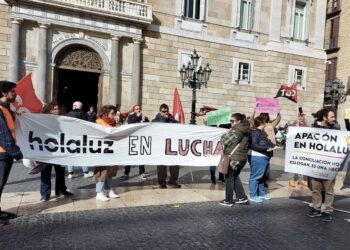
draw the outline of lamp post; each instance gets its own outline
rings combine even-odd
[[[210,77],[210,75],[212,71],[208,62],[204,70],[201,64],[198,68],[198,62],[200,57],[197,53],[195,49],[192,55],[190,56],[191,60],[187,65],[183,64],[182,68],[179,70],[183,88],[184,88],[186,84],[188,87],[192,89],[192,100],[191,117],[190,124],[196,124],[196,118],[195,114],[196,110],[196,90],[201,88],[202,84],[206,89],[207,87],[207,83]]]
[[[330,80],[326,81],[324,94],[325,100],[325,105],[323,106],[331,106],[331,107],[336,109],[339,102],[340,103],[341,103],[345,101],[344,99],[346,95],[345,90],[345,85],[338,79],[334,79],[336,80]],[[327,102],[328,100],[328,104]]]

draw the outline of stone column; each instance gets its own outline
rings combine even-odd
[[[20,51],[21,53],[20,44],[20,40],[21,22],[24,20],[18,19],[12,19],[11,43],[10,59],[9,68],[9,81],[16,82],[19,80],[20,62]]]
[[[48,66],[48,52],[47,54],[48,46],[48,32],[49,24],[45,23],[39,23],[39,37],[38,58],[38,65],[36,82],[35,86],[35,90],[38,97],[42,102],[46,102],[46,88],[47,84]]]
[[[119,91],[120,91],[118,87],[119,87],[119,42],[120,36],[112,36],[112,40],[111,59],[110,78],[109,95],[109,103],[112,105],[121,104],[119,99],[120,95]]]
[[[318,49],[323,50],[324,44],[325,24],[327,7],[327,1],[317,1],[316,14],[315,34],[315,45],[314,47]],[[309,32],[310,34],[310,29]]]
[[[282,9],[282,1],[278,0],[271,0],[270,24],[270,30],[269,39],[272,41],[280,42],[281,31],[281,27]]]
[[[141,85],[140,80],[140,56],[141,50],[140,52],[140,47],[142,40],[143,39],[133,39],[133,65],[132,72],[133,70],[131,89],[130,105],[132,106],[140,103],[140,86]]]

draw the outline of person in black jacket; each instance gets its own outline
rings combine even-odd
[[[155,119],[152,120],[152,122],[175,123],[178,123],[170,113],[169,115],[169,108],[167,104],[161,104],[159,110],[160,112],[156,115]],[[167,167],[164,165],[158,165],[157,167],[158,181],[161,189],[167,188],[166,182],[167,174]],[[170,185],[176,188],[181,188],[181,185],[177,183],[178,178],[179,174],[179,166],[171,166],[169,167],[170,175],[170,179],[168,183]]]
[[[270,159],[273,155],[273,150],[277,148],[275,144],[274,144],[269,140],[267,135],[264,131],[265,124],[262,118],[259,117],[254,119],[254,124],[256,129],[251,131],[250,136],[251,161],[250,159],[251,172],[249,180],[249,184],[250,200],[254,202],[262,202],[262,199],[269,200],[270,196],[265,193],[264,181],[269,163]]]
[[[127,118],[127,123],[129,124],[138,123],[149,122],[149,120],[147,117],[143,116],[142,111],[140,105],[135,105],[132,110],[132,113],[129,114]],[[139,165],[139,175],[141,180],[147,180],[147,178],[145,172],[145,166],[143,165]],[[127,180],[129,177],[131,166],[125,166],[124,175],[120,177],[120,180]]]
[[[343,181],[343,186],[342,184],[341,190],[343,190],[350,191],[350,161],[348,161],[347,165],[347,169],[345,177]],[[350,123],[349,119],[345,119],[346,130],[349,131],[350,131]],[[349,157],[348,155],[347,158]]]
[[[79,101],[75,101],[72,106],[72,110],[66,114],[69,117],[75,118],[83,120],[88,121],[88,115],[82,110],[83,104]],[[84,178],[90,178],[93,176],[93,172],[88,170],[90,169],[89,168],[84,166],[82,168],[84,174]],[[76,177],[74,173],[74,170],[75,166],[68,166],[68,178],[70,179]]]

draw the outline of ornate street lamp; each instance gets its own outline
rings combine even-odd
[[[207,88],[207,82],[209,81],[210,75],[212,71],[208,63],[204,69],[203,69],[201,65],[198,68],[198,62],[200,57],[197,53],[195,49],[194,51],[190,58],[191,58],[191,62],[188,62],[187,66],[186,67],[185,63],[179,71],[183,89],[184,88],[186,84],[188,87],[192,89],[192,108],[190,124],[196,124],[196,118],[195,114],[196,110],[196,90],[201,88],[202,84],[203,85]]]
[[[331,106],[331,107],[336,109],[338,104],[344,102],[345,100],[346,95],[345,90],[345,85],[338,79],[334,79],[336,80],[330,80],[326,81],[324,95],[326,101],[326,103],[328,99],[328,104],[325,103],[325,106]]]

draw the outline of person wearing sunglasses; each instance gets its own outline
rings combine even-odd
[[[153,122],[174,123],[179,123],[174,118],[169,112],[169,108],[167,104],[161,104],[159,110],[160,111],[152,121]],[[164,165],[158,165],[157,168],[158,181],[161,189],[163,189],[167,188],[166,182],[167,174],[167,167]],[[181,188],[181,185],[177,182],[179,174],[179,166],[169,166],[170,175],[170,179],[168,183],[171,186],[175,188]]]

